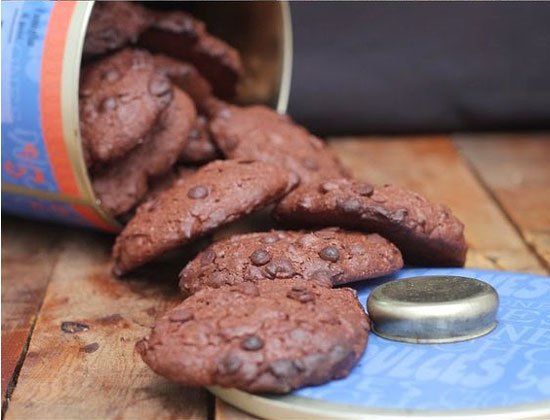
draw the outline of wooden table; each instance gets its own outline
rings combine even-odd
[[[5,215],[2,232],[2,412],[6,419],[80,419],[109,418],[123,419],[202,418],[232,419],[249,417],[217,400],[202,389],[187,389],[170,383],[152,373],[134,351],[134,342],[146,333],[157,317],[180,300],[175,279],[180,264],[164,266],[123,281],[112,278],[109,273],[109,254],[113,238],[100,233],[27,221]],[[474,267],[548,274],[550,262],[550,134],[507,134],[372,138],[340,138],[331,141],[331,146],[359,178],[378,183],[395,182],[420,191],[433,200],[447,204],[465,222],[467,240],[470,246],[466,265]]]

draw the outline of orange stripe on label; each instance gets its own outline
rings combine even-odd
[[[44,40],[41,74],[40,91],[40,116],[44,141],[53,174],[58,186],[60,193],[68,197],[80,197],[80,192],[66,146],[63,132],[62,85],[62,77],[63,63],[69,27],[77,3],[73,1],[55,2],[53,7]],[[97,213],[89,207],[73,203],[72,208],[84,219],[100,229],[116,233],[117,229],[106,221]],[[80,65],[80,57],[74,57],[75,62],[70,65]],[[78,109],[67,111],[77,113]]]
[[[91,208],[84,205],[76,204],[72,204],[72,208],[80,215],[85,219],[96,227],[108,232],[114,233],[118,233],[120,229],[118,229],[104,220]]]
[[[59,188],[59,192],[67,196],[79,198],[80,194],[65,145],[63,130],[61,94],[62,90],[62,75],[63,61],[69,26],[75,6],[75,2],[56,2],[52,10],[45,37],[43,51],[40,88],[40,113],[43,135],[48,156],[56,182]],[[79,61],[73,65],[80,65]],[[70,110],[75,113],[79,110]],[[75,61],[80,59],[76,56]]]

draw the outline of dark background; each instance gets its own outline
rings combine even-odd
[[[294,37],[294,60],[289,112],[299,122],[322,134],[418,132],[491,129],[550,128],[550,3],[454,3],[385,3],[341,2],[291,2]]]

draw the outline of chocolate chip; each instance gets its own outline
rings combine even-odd
[[[297,204],[300,208],[305,209],[309,209],[314,206],[313,205],[312,200],[308,197],[303,197],[299,199]]]
[[[294,363],[289,360],[281,359],[283,360],[277,360],[270,363],[269,368],[273,375],[279,378],[290,378],[296,374],[298,370]]]
[[[302,163],[304,167],[310,170],[316,171],[319,167],[317,163],[314,159],[310,158],[305,158],[307,159],[303,159]]]
[[[362,245],[358,244],[353,244],[350,249],[350,254],[355,255],[362,255],[365,253],[365,249]]]
[[[275,278],[291,278],[295,273],[294,269],[290,261],[284,258],[280,258],[271,262],[265,266],[265,272],[268,277],[272,279]]]
[[[120,78],[120,74],[117,70],[113,69],[111,69],[102,74],[102,79],[104,80],[111,83],[119,79]]]
[[[115,98],[111,97],[108,97],[101,102],[100,109],[105,112],[114,110],[117,106],[117,102]]]
[[[320,184],[319,189],[319,191],[323,193],[327,193],[334,190],[338,189],[338,184],[334,182],[330,181],[327,181]]]
[[[357,212],[361,207],[361,203],[356,199],[347,199],[349,200],[339,201],[337,204],[338,207],[346,213],[350,213]]]
[[[178,33],[180,34],[187,33],[192,36],[196,31],[194,28],[194,24],[192,20],[186,16],[180,15],[176,15],[164,24],[167,30],[174,33]]]
[[[215,252],[212,248],[207,248],[201,255],[200,262],[202,267],[210,264],[213,263],[216,257],[216,253]]]
[[[72,322],[68,321],[66,322],[62,322],[61,326],[61,330],[64,332],[73,334],[76,333],[87,331],[89,328],[89,326],[85,324],[77,322]]]
[[[291,299],[299,301],[300,303],[304,303],[311,302],[315,300],[315,297],[311,291],[304,287],[299,286],[295,286],[291,288],[291,290],[287,293],[287,297]]]
[[[264,345],[264,341],[259,337],[255,335],[251,335],[242,340],[240,345],[243,350],[252,351],[256,351],[261,349]]]
[[[198,185],[193,187],[188,191],[187,196],[192,199],[201,199],[205,198],[208,194],[208,189],[202,185]]]
[[[259,290],[257,286],[252,282],[248,281],[245,282],[237,286],[237,290],[243,294],[249,296],[259,296]]]
[[[338,344],[332,348],[330,352],[330,358],[333,364],[342,363],[340,362],[345,362],[348,357],[352,355],[353,351],[349,346],[345,346],[340,344]]]
[[[84,346],[80,348],[80,351],[86,353],[92,353],[98,350],[100,346],[99,345],[97,342],[95,342]]]
[[[218,363],[217,370],[220,374],[225,375],[235,373],[239,370],[242,364],[241,360],[235,355],[228,354]]]
[[[163,96],[167,94],[171,91],[171,85],[169,81],[166,77],[154,76],[149,83],[149,91],[152,95],[159,96]]]
[[[334,246],[328,246],[324,248],[319,252],[319,255],[322,259],[327,261],[334,262],[338,261],[338,260],[340,256],[339,250]]]
[[[262,249],[256,249],[250,256],[251,263],[257,266],[261,266],[267,264],[271,259],[271,255],[266,251]]]
[[[169,314],[169,320],[172,322],[184,323],[193,319],[194,318],[194,314],[190,311],[186,309],[181,308],[173,311]]]
[[[275,234],[271,234],[266,236],[261,240],[261,241],[266,244],[272,244],[278,241],[279,241],[279,237]]]
[[[372,196],[373,192],[374,192],[374,188],[371,184],[365,183],[360,183],[356,188],[357,193],[362,196],[366,196],[368,197]]]

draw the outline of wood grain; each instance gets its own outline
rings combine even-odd
[[[142,361],[134,349],[135,342],[147,333],[155,318],[181,300],[173,266],[163,264],[126,280],[114,280],[110,274],[110,250],[112,238],[98,234],[72,229],[56,264],[16,387],[5,419],[33,419],[99,418],[132,419],[205,418],[207,414],[207,400],[205,391],[198,389],[185,389],[156,376]]]
[[[479,183],[460,156],[449,138],[445,136],[380,138],[352,139],[339,139],[331,142],[331,146],[340,156],[345,164],[350,167],[358,178],[377,183],[397,183],[411,188],[422,193],[431,200],[445,204],[464,222],[466,238],[470,248],[467,258],[467,266],[472,267],[544,273],[544,268],[522,239],[501,209]]]
[[[547,270],[550,268],[550,134],[476,134],[455,136],[456,143],[461,153],[470,163],[482,182],[493,195],[521,233],[524,239],[540,257]]]
[[[2,292],[1,296],[2,306],[2,343],[1,348],[2,358],[1,388],[3,404],[9,384],[13,384],[13,376],[24,356],[24,351],[38,311],[42,303],[51,272],[56,262],[66,229],[54,226],[49,226],[8,216],[3,216],[2,243]]]

